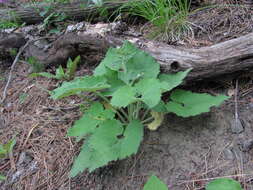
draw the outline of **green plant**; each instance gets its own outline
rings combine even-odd
[[[50,13],[43,21],[42,29],[43,28],[47,29],[51,26],[55,25],[56,23],[64,21],[67,17],[65,13],[58,13],[52,12],[54,13]],[[61,26],[57,25],[55,26],[57,27],[52,29],[48,32],[53,33],[59,33],[60,29],[61,31]]]
[[[31,69],[32,73],[36,73],[41,72],[45,69],[43,64],[39,63],[37,59],[34,57],[29,57],[27,61],[27,62],[31,67]]]
[[[0,146],[0,158],[5,158],[8,154],[12,153],[13,147],[15,146],[16,142],[16,141],[17,140],[13,139],[11,140],[7,143],[3,145],[1,143]],[[0,181],[3,180],[5,180],[5,176],[1,175],[0,176]]]
[[[125,158],[137,152],[143,137],[144,125],[153,131],[162,123],[163,115],[166,113],[171,112],[183,117],[193,116],[204,112],[208,112],[211,106],[217,106],[229,97],[221,95],[216,97],[206,94],[202,94],[194,93],[183,90],[173,90],[167,103],[161,99],[163,93],[171,90],[179,85],[190,71],[190,69],[185,71],[174,74],[160,74],[160,66],[155,59],[145,52],[140,50],[130,43],[126,41],[121,48],[110,48],[107,53],[104,59],[95,70],[93,76],[87,76],[76,78],[72,81],[63,83],[62,85],[51,92],[52,99],[58,99],[73,95],[83,96],[82,91],[90,92],[101,99],[95,102],[88,100],[91,104],[89,108],[79,120],[68,131],[68,136],[73,136],[78,138],[79,140],[84,138],[85,142],[82,147],[79,155],[74,162],[70,175],[72,177],[86,169],[92,171],[107,164],[111,161]]]
[[[66,72],[64,72],[64,70],[62,66],[60,65],[56,70],[56,71],[55,75],[52,74],[47,72],[33,73],[29,76],[34,77],[41,76],[49,78],[53,78],[59,80],[66,80],[68,81],[73,79],[77,68],[77,66],[80,61],[80,56],[78,56],[72,61],[69,57],[67,64]]]
[[[10,55],[13,57],[15,57],[17,54],[18,53],[17,48],[11,48],[10,51]]]
[[[55,4],[52,4],[56,2],[59,3],[63,3],[68,1],[61,0],[53,1],[55,0],[50,0],[48,1],[50,4],[46,6],[44,6],[42,10],[40,8],[36,7],[36,4],[34,4],[35,8],[39,14],[40,16],[44,18],[43,23],[41,26],[41,28],[47,30],[51,33],[59,33],[62,28],[62,25],[60,25],[57,23],[64,21],[67,17],[67,15],[63,12],[55,12]],[[52,26],[53,28],[50,30],[49,30]]]
[[[191,28],[188,21],[187,23],[187,18],[189,14],[190,2],[189,0],[158,0],[154,1],[152,0],[131,0],[126,3],[121,7],[120,6],[119,12],[126,12],[130,15],[140,16],[150,22],[154,27],[154,29],[151,34],[151,37],[157,38],[168,41],[168,40],[173,41],[178,40],[182,34],[191,32]]]
[[[143,190],[168,190],[167,184],[166,186],[158,177],[157,177],[153,175],[152,175],[147,182],[144,187]]]
[[[0,19],[0,29],[4,29],[13,28],[21,27],[25,25],[25,23],[22,23],[20,19],[17,15],[15,11],[8,11],[8,14],[7,12],[9,19],[10,17],[10,20]]]
[[[13,28],[19,27],[21,25],[18,23],[13,21],[9,21],[3,20],[1,21],[0,19],[0,29],[4,29]]]
[[[19,103],[22,104],[24,103],[27,98],[28,98],[29,94],[25,93],[21,93],[19,96]]]
[[[243,190],[239,182],[236,181],[232,179],[228,178],[221,178],[214,180],[208,183],[206,186],[205,190]],[[157,177],[153,175],[149,178],[149,179],[144,186],[143,190],[168,190],[167,186]]]
[[[206,185],[206,190],[243,190],[239,182],[236,181],[232,179],[228,178],[221,178],[214,180],[210,182]]]

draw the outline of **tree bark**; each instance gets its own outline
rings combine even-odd
[[[251,72],[253,68],[253,32],[244,36],[224,42],[209,47],[193,48],[187,48],[170,46],[166,44],[147,40],[138,39],[138,43],[139,47],[149,53],[160,63],[162,72],[165,73],[172,73],[185,70],[191,68],[192,70],[187,77],[185,81],[198,81],[210,78],[215,79],[225,74],[229,74],[241,71]],[[115,47],[121,45],[125,39],[132,41],[134,41],[134,38],[122,36],[121,37],[116,37],[112,35],[101,35],[97,33],[95,27],[90,29],[90,31],[95,33],[83,33],[79,34],[73,33],[63,35],[52,44],[52,48],[45,52],[43,52],[32,45],[27,49],[28,53],[25,55],[36,57],[40,63],[42,63],[46,66],[65,64],[69,57],[73,58],[78,55],[82,55],[87,60],[95,64],[99,63],[104,56],[109,47]]]
[[[158,42],[139,39],[138,44],[140,44],[140,48],[151,54],[160,64],[163,73],[173,73],[191,68],[192,70],[187,77],[186,81],[197,81],[210,78],[214,78],[228,74],[234,73],[240,71],[244,71],[248,72],[253,71],[253,32],[244,36],[224,42],[211,46],[198,48],[187,48],[170,46],[166,44]],[[125,39],[115,37],[110,35],[102,37],[96,34],[84,34],[82,35],[69,34],[55,41],[50,54],[56,55],[55,52],[61,52],[66,47],[72,44],[72,47],[79,47],[73,51],[76,52],[83,52],[83,55],[94,55],[100,54],[100,57],[95,61],[96,63],[100,61],[109,47],[115,47],[121,45]],[[58,61],[52,61],[49,56],[45,63],[49,60],[56,63]],[[133,38],[127,38],[129,40],[134,42]],[[91,58],[94,59],[95,55]]]
[[[46,4],[44,3],[36,4],[33,6],[25,7],[21,7],[9,9],[6,9],[0,10],[0,16],[1,20],[10,21],[17,21],[22,23],[33,24],[41,22],[48,16],[52,13],[64,13],[66,16],[68,20],[96,20],[99,18],[103,19],[100,13],[105,10],[109,13],[111,13],[118,8],[123,4],[126,2],[122,1],[120,2],[110,2],[104,3],[102,7],[96,6],[87,7],[84,2],[64,3],[56,3]],[[50,7],[47,13],[43,16],[40,15],[41,12],[45,10],[46,9],[44,8],[49,7],[50,5]]]
[[[188,74],[187,80],[192,80],[196,81],[208,78],[212,78],[220,76],[224,74],[228,74],[239,71],[245,71],[249,72],[252,71],[253,65],[253,32],[244,36],[224,42],[208,47],[204,47],[197,49],[192,49],[180,48],[169,46],[164,44],[160,44],[152,42],[145,43],[146,48],[144,49],[147,51],[158,60],[164,73],[172,72],[176,72],[184,69],[192,68],[192,71]]]

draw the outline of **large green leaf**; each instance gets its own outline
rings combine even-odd
[[[116,107],[125,107],[136,100],[135,96],[136,94],[135,88],[134,88],[130,86],[126,85],[116,90],[112,95],[111,104]]]
[[[158,79],[152,78],[145,78],[141,80],[135,85],[136,90],[140,95],[142,97],[140,97],[143,102],[151,108],[155,106],[160,102],[161,98],[162,88],[161,90],[162,84]]]
[[[68,130],[68,136],[79,136],[81,137],[88,134],[92,133],[97,126],[99,124],[103,122],[108,119],[113,119],[115,114],[112,110],[106,109],[106,111],[101,103],[96,102],[88,109],[80,119],[76,121],[74,125]]]
[[[95,69],[93,73],[94,73],[94,76],[101,76],[106,75],[106,74],[110,69],[106,67],[104,63],[101,62]]]
[[[169,112],[168,111],[166,107],[166,103],[165,105],[164,101],[161,100],[156,106],[151,109],[157,112],[165,113]]]
[[[149,178],[149,179],[145,185],[143,190],[168,190],[168,187],[157,177],[153,175]],[[216,190],[218,190],[217,188]]]
[[[160,71],[160,66],[153,57],[148,54],[145,52],[137,48],[132,44],[130,42],[126,41],[121,48],[110,48],[107,53],[105,58],[95,70],[94,73],[97,77],[102,75],[104,76],[108,74],[108,69],[110,70],[117,71],[118,73],[118,78],[125,82],[127,84],[129,84],[135,80],[141,77],[146,78],[156,78]]]
[[[142,124],[138,121],[133,121],[127,126],[125,131],[123,131],[123,126],[119,121],[111,119],[113,120],[108,120],[100,124],[99,127],[94,130],[94,132],[82,147],[82,149],[79,155],[75,160],[74,164],[70,173],[70,176],[73,177],[87,168],[90,172],[107,164],[111,161],[115,160],[122,159],[133,154],[137,152],[138,148],[143,137],[143,128]]]
[[[201,113],[208,112],[212,106],[219,106],[223,101],[228,99],[229,97],[222,95],[216,96],[212,96],[208,94],[204,93],[193,93],[189,91],[181,90],[177,90],[173,91],[170,97],[171,101],[169,101],[166,105],[168,112],[172,112],[178,115],[179,116],[186,117],[193,116],[197,115]]]
[[[120,153],[119,155],[119,159],[122,159],[131,155],[137,153],[138,149],[143,138],[143,125],[137,120],[132,120],[134,121],[130,122],[128,126],[127,126],[123,136],[119,141],[119,149]]]
[[[207,190],[243,190],[239,182],[236,181],[232,179],[226,178],[222,178],[214,180],[207,184],[206,189]]]
[[[96,157],[96,152],[93,151],[87,144],[83,144],[81,150],[79,154],[75,159],[69,175],[71,176],[69,177],[74,177],[81,172],[82,172],[95,162],[94,157]]]
[[[118,143],[118,139],[117,137],[122,134],[123,130],[123,128],[120,122],[116,120],[108,120],[102,123],[101,123],[99,127],[95,130],[93,134],[83,146],[81,151],[77,158],[75,160],[70,173],[70,176],[73,177],[84,170],[87,169],[91,172],[91,171],[96,170],[95,169],[105,165],[110,161],[115,160],[117,160],[119,156],[119,151],[117,146],[114,145]]]
[[[137,48],[131,43],[129,41],[125,41],[123,45],[119,48],[110,48],[107,52],[105,57],[100,64],[101,64],[111,69],[112,70],[118,71],[126,69],[125,68],[125,63],[137,53],[135,52],[142,51]]]
[[[125,69],[121,71],[120,70],[118,75],[121,80],[128,84],[129,84],[136,80],[136,79],[143,78],[156,78],[160,71],[160,66],[153,57],[148,54],[147,53],[140,50],[125,63]]]
[[[118,77],[118,73],[116,71],[110,70],[108,69],[106,73],[106,74],[102,75],[106,78],[107,82],[110,86],[110,88],[106,89],[102,92],[103,95],[108,96],[112,96],[113,93],[121,87],[126,85],[125,84],[122,80],[121,81]]]
[[[54,99],[57,99],[72,95],[77,94],[83,91],[87,91],[92,92],[99,90],[105,89],[110,87],[109,83],[108,85],[105,78],[101,76],[88,76],[86,77],[78,78],[74,80],[69,82],[65,82],[59,87],[52,91],[52,96],[50,96]]]
[[[164,83],[163,87],[164,91],[169,91],[181,84],[183,81],[183,80],[191,70],[192,69],[188,69],[188,70],[182,72],[178,72],[174,74],[163,74],[159,75],[159,78],[163,83],[164,81],[163,85]]]
[[[108,120],[103,123],[100,126],[91,137],[89,140],[88,145],[90,148],[94,149],[94,152],[99,155],[99,157],[94,159],[98,162],[97,163],[93,162],[89,167],[89,171],[92,171],[97,168],[105,165],[110,161],[117,160],[119,156],[119,151],[116,145],[119,141],[118,136],[122,134],[123,132],[123,128],[121,124],[118,120]]]

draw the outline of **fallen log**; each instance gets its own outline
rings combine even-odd
[[[123,36],[122,35],[117,37],[111,34],[102,34],[97,30],[96,25],[92,25],[95,27],[91,27],[84,32],[74,33],[69,33],[62,36],[60,38],[53,42],[52,46],[47,52],[43,52],[33,45],[27,48],[26,56],[32,56],[36,57],[38,61],[46,66],[56,66],[60,64],[65,64],[68,58],[80,55],[93,64],[97,64],[104,56],[109,47],[115,47],[121,45],[125,39],[137,42],[137,46],[149,53],[161,64],[162,73],[167,73],[176,72],[192,68],[192,70],[189,74],[186,80],[189,81],[197,81],[210,78],[214,78],[228,74],[234,73],[240,71],[250,72],[253,67],[253,33],[250,33],[244,36],[224,42],[209,47],[193,48],[187,48],[170,46],[163,43],[138,38]],[[104,28],[104,24],[103,26],[100,28]]]
[[[106,2],[101,6],[87,6],[87,2],[81,1],[80,2],[66,3],[55,3],[47,4],[43,3],[35,4],[30,6],[20,7],[8,9],[4,9],[0,10],[0,17],[2,21],[17,21],[23,23],[29,24],[33,24],[41,22],[51,14],[53,13],[57,14],[58,13],[64,13],[64,14],[68,20],[73,20],[77,21],[84,20],[94,20],[98,21],[103,19],[101,12],[106,10],[108,14],[109,13],[114,11],[118,9],[121,5],[125,3],[124,1],[118,2]],[[46,11],[46,14],[39,14]]]
[[[152,41],[139,40],[138,44],[141,44],[141,48],[151,54],[161,65],[162,72],[167,73],[176,72],[192,68],[192,70],[186,79],[189,81],[196,81],[220,76],[240,71],[250,71],[253,67],[253,33],[234,39],[208,47],[204,47],[196,49],[190,49],[170,46],[166,44]],[[76,53],[88,56],[91,55],[99,55],[95,61],[96,63],[101,60],[109,47],[114,47],[123,44],[123,39],[118,38],[111,36],[105,36],[86,34],[85,33],[81,35],[71,34],[66,35],[55,41],[53,47],[49,52],[46,59],[40,61],[47,65],[51,65],[55,63],[59,63],[59,54],[64,51],[69,56]],[[129,38],[130,41],[134,41],[134,39]],[[93,60],[94,56],[92,56]]]
[[[169,46],[165,44],[160,44],[153,42],[149,42],[145,43],[146,47],[145,50],[147,51],[158,60],[164,73],[175,72],[189,68],[193,69],[188,76],[187,80],[195,80],[193,81],[202,80],[208,78],[212,78],[232,73],[239,71],[249,71],[253,69],[253,33],[246,34],[247,35],[211,46],[194,49],[181,48]]]

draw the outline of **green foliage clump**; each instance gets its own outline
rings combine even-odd
[[[8,154],[12,152],[14,145],[15,147],[16,141],[17,140],[13,139],[11,140],[7,143],[3,145],[1,143],[0,146],[0,158],[5,158]],[[5,176],[1,175],[0,176],[0,181],[5,180],[6,178]]]
[[[45,69],[43,64],[39,63],[37,59],[34,57],[30,57],[27,59],[27,63],[31,66],[31,71],[32,73],[36,73],[41,72]]]
[[[206,190],[243,190],[239,182],[236,181],[232,179],[228,178],[221,178],[214,180],[208,183],[206,187]]]
[[[190,4],[190,0],[155,0],[157,1],[149,0],[131,0],[125,4],[120,8],[120,12],[127,12],[128,14],[138,16],[143,18],[150,22],[154,26],[154,30],[151,34],[153,37],[167,41],[173,41],[177,40],[184,34],[191,32],[191,28],[188,21],[187,23],[187,18],[189,14]]]
[[[1,21],[0,19],[0,29],[3,29],[14,28],[18,27],[22,24],[16,23],[18,22],[10,21],[3,20]]]
[[[81,118],[68,130],[68,136],[75,137],[78,139],[86,139],[79,155],[75,160],[70,174],[71,178],[75,176],[80,172],[87,169],[91,172],[97,168],[107,165],[111,161],[123,159],[137,152],[143,137],[144,126],[152,130],[157,129],[162,122],[164,114],[171,112],[183,117],[187,117],[197,115],[204,112],[208,112],[210,107],[219,105],[229,97],[221,95],[216,97],[206,94],[199,94],[181,90],[173,90],[168,102],[164,102],[161,98],[164,93],[172,90],[179,85],[180,85],[191,69],[173,74],[160,74],[160,66],[154,58],[145,52],[137,48],[131,43],[126,41],[121,48],[110,48],[105,57],[95,70],[93,76],[88,76],[80,77],[68,82],[64,82],[62,85],[51,92],[51,98],[58,99],[73,95],[83,96],[82,92],[90,92],[97,96],[99,100],[95,102],[89,101],[91,105]]]
[[[10,18],[12,18],[12,20],[8,20],[2,19],[0,17],[0,29],[16,28],[21,27],[25,25],[25,23],[22,23],[19,17],[17,16],[15,11],[8,11],[8,13],[7,13]]]
[[[157,177],[153,175],[148,179],[148,180],[145,185],[143,189],[144,190],[168,190],[167,184],[166,186],[158,177]]]
[[[221,178],[214,180],[208,183],[206,186],[205,190],[243,190],[239,182],[236,181],[232,179],[228,178]],[[167,185],[166,185],[157,177],[153,175],[148,179],[148,180],[144,186],[143,190],[168,190]]]
[[[67,80],[67,81],[71,80],[75,77],[75,73],[77,68],[77,66],[80,61],[80,56],[77,56],[73,61],[70,59],[68,59],[66,71],[64,71],[63,67],[60,65],[56,70],[56,71],[55,75],[47,72],[32,73],[30,76],[32,77],[43,76],[41,77],[53,78],[59,80]],[[41,68],[38,66],[42,65],[38,63],[35,61],[34,63],[34,59],[32,59],[28,62],[33,66],[33,70],[37,70]]]

